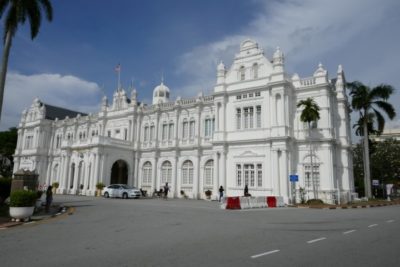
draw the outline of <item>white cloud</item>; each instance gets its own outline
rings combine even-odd
[[[11,72],[7,76],[4,101],[3,106],[3,111],[0,129],[3,130],[17,125],[20,119],[21,112],[32,104],[33,99],[37,97],[43,102],[53,105],[87,113],[98,111],[102,93],[100,88],[96,83],[83,80],[77,77],[71,75],[49,74],[41,74],[27,75]]]
[[[247,38],[252,38],[262,45],[268,56],[272,54],[276,46],[280,46],[285,53],[288,62],[287,66],[289,71],[304,72],[304,64],[316,66],[322,58],[326,58],[326,54],[333,51],[338,52],[356,40],[360,34],[373,30],[385,17],[388,11],[399,5],[396,1],[388,1],[382,2],[369,0],[337,1],[302,0],[276,2],[268,1],[261,1],[257,2],[260,6],[258,15],[251,21],[238,30],[237,34],[226,36],[211,43],[201,45],[186,53],[179,58],[176,73],[181,76],[186,76],[185,84],[179,94],[186,96],[192,96],[202,89],[210,92],[215,82],[216,66],[221,59],[230,64],[239,47],[240,42]],[[342,62],[326,62],[332,69]],[[307,71],[306,75],[311,75],[313,70]]]

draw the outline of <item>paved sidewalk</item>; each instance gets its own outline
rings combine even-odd
[[[66,212],[66,208],[60,203],[54,203],[51,207],[49,212],[46,212],[44,206],[41,207],[39,211],[35,212],[34,215],[31,216],[30,221],[26,222],[13,222],[10,217],[0,217],[0,229],[3,229],[12,227],[24,224],[51,218]]]

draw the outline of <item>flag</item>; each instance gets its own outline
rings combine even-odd
[[[117,72],[120,72],[121,70],[121,66],[119,63],[115,68],[116,73]]]

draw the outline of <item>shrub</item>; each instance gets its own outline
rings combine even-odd
[[[101,190],[105,187],[104,183],[100,182],[99,181],[96,185],[96,189]]]
[[[180,193],[183,197],[185,194],[184,190],[181,190]]]
[[[306,204],[309,205],[317,205],[324,204],[324,202],[320,199],[309,199]]]
[[[52,185],[52,187],[57,189],[59,187],[59,183],[57,182],[53,182]]]
[[[37,193],[33,191],[17,190],[13,192],[12,191],[10,198],[10,207],[29,207],[34,206],[37,198]]]
[[[0,204],[1,204],[10,196],[11,186],[11,178],[0,178]]]
[[[212,195],[212,191],[211,190],[207,190],[206,192],[205,190],[205,194],[208,198],[209,197]]]

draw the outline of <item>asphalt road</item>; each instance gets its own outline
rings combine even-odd
[[[38,223],[0,230],[0,266],[364,266],[400,266],[400,260],[400,211],[400,206],[394,206],[364,209],[332,210],[320,210],[300,208],[259,209],[236,211],[221,210],[217,202],[186,200],[177,200],[147,199],[131,200],[62,196],[57,195],[54,200],[76,208],[73,215],[66,215]]]

